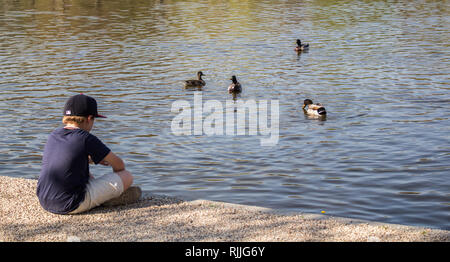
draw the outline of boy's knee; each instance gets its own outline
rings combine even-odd
[[[122,170],[124,171],[117,172],[117,173],[121,179],[123,183],[124,191],[128,189],[132,184],[133,182],[133,178],[132,174],[128,171],[126,170]]]

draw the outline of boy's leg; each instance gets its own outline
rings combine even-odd
[[[130,182],[130,178],[131,174],[128,171],[124,170],[117,173],[110,173],[98,178],[90,179],[87,185],[85,199],[76,210],[69,213],[72,214],[84,212],[102,204],[107,201],[119,197],[124,191],[125,186],[130,186],[132,182],[132,177]],[[124,185],[124,180],[125,180],[126,185]],[[124,177],[125,179],[121,179]]]
[[[123,170],[115,173],[116,174],[121,178],[123,186],[123,191],[125,191],[131,186],[133,182],[133,178],[132,174],[128,171],[127,170]]]
[[[101,205],[105,206],[109,206],[109,207],[113,206],[129,204],[136,202],[140,197],[142,193],[140,187],[135,186],[131,186],[133,182],[133,178],[130,172],[129,172],[125,170],[123,171],[115,173],[121,178],[124,185],[124,192],[118,197],[108,200]]]

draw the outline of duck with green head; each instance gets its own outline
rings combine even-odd
[[[302,44],[301,40],[299,39],[298,38],[296,42],[297,44],[297,48],[296,46],[295,51],[299,52],[304,51],[309,49],[309,44]]]
[[[230,80],[232,80],[232,84],[228,87],[228,92],[231,93],[240,93],[242,92],[242,88],[241,84],[237,81],[237,79],[235,75],[234,74]]]
[[[303,109],[305,114],[313,116],[326,116],[327,113],[324,106],[321,104],[320,103],[314,104],[312,100],[310,99],[305,99],[304,102],[302,109]]]

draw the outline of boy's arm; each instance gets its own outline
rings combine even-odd
[[[114,172],[118,172],[124,170],[125,170],[125,165],[122,159],[116,155],[115,155],[111,150],[101,162],[100,160],[100,164],[107,165],[111,166]]]

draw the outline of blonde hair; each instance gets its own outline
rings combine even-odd
[[[86,122],[87,121],[87,117],[83,116],[64,116],[62,120],[63,123],[66,124],[72,123],[75,124],[80,125]]]

